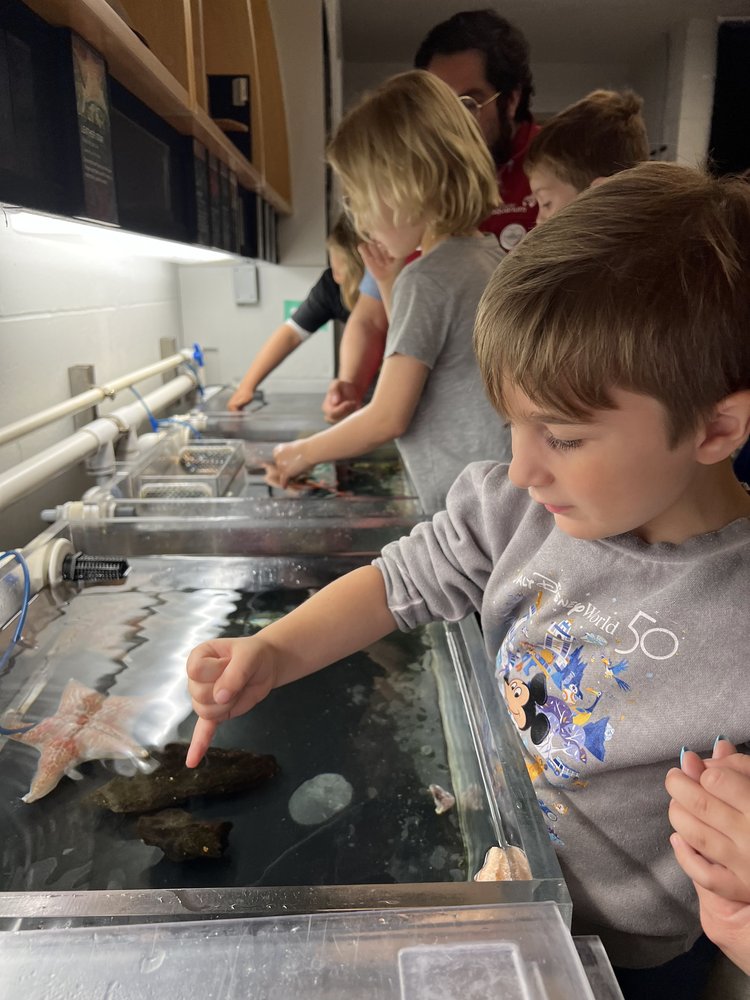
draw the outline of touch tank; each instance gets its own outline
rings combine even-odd
[[[320,409],[320,397],[313,394],[299,394],[292,397],[258,393],[255,400],[241,412],[228,412],[225,408],[232,391],[228,388],[214,387],[203,404],[189,415],[189,422],[205,437],[242,441],[245,452],[248,477],[245,495],[257,495],[257,487],[262,484],[262,466],[272,461],[274,447],[277,443],[308,436],[331,427],[325,422]],[[320,491],[347,495],[398,498],[415,498],[415,490],[400,460],[395,445],[388,444],[360,457],[316,467],[310,479],[318,482]],[[271,488],[271,496],[279,496],[283,491]]]
[[[61,520],[73,526],[82,549],[116,555],[122,547],[132,554],[238,554],[273,555],[349,553],[376,554],[388,541],[407,533],[424,515],[394,448],[380,449],[360,460],[315,466],[304,483],[285,490],[267,485],[264,464],[272,461],[274,445],[281,437],[312,431],[320,419],[309,397],[296,398],[263,409],[263,428],[258,428],[256,412],[217,414],[237,436],[209,437],[202,411],[178,419],[143,453],[120,463],[110,480],[87,491],[81,500],[69,501],[43,513],[45,521]]]
[[[55,524],[25,549],[36,582],[41,564],[52,585],[32,587],[26,623],[19,629],[25,589],[16,565],[0,567],[0,930],[0,954],[9,998],[59,995],[188,996],[197,983],[202,996],[330,996],[359,994],[414,1000],[472,990],[476,995],[622,1000],[600,941],[569,937],[570,900],[527,777],[516,734],[494,681],[475,620],[396,634],[299,683],[278,690],[253,712],[222,727],[207,763],[189,772],[183,762],[194,719],[186,694],[185,658],[196,642],[222,635],[251,634],[331,580],[367,561],[423,517],[394,449],[379,449],[356,467],[317,467],[318,483],[301,494],[271,490],[259,478],[275,442],[318,430],[310,399],[297,398],[240,415],[225,413],[221,393],[212,392],[198,417],[215,437],[187,435],[183,420],[141,460],[125,460],[112,481],[44,515]],[[83,570],[100,567],[100,583],[64,583],[49,568],[63,557]],[[203,960],[209,951],[220,981],[207,983]],[[189,965],[200,954],[201,974]]]
[[[110,479],[87,491],[81,501],[72,501],[42,513],[45,520],[106,516],[157,516],[191,510],[191,503],[224,500],[222,514],[244,516],[244,504],[273,509],[273,500],[291,509],[322,500],[329,500],[338,516],[346,510],[346,501],[373,500],[387,506],[397,504],[416,511],[416,517],[423,516],[415,492],[394,445],[386,445],[358,458],[316,465],[307,475],[283,488],[268,483],[266,466],[273,463],[273,449],[279,442],[314,433],[327,427],[314,408],[318,398],[302,396],[288,413],[288,401],[238,413],[196,411],[168,421],[168,429],[162,428],[158,437],[144,436],[144,452],[133,451],[116,464],[116,470]]]
[[[49,795],[24,803],[39,757],[33,747],[4,736],[0,753],[0,806],[4,835],[0,856],[0,914],[6,927],[109,921],[352,910],[368,907],[473,905],[489,903],[553,900],[569,915],[569,898],[528,781],[515,734],[491,675],[474,620],[392,636],[313,676],[274,692],[250,713],[221,727],[216,745],[274,757],[279,771],[257,787],[220,795],[202,794],[178,805],[196,823],[232,824],[220,855],[177,862],[139,836],[139,820],[152,811],[141,804],[138,815],[113,811],[96,800],[104,785],[159,773],[154,758],[167,743],[187,744],[193,724],[185,686],[185,658],[194,644],[214,636],[249,634],[303,600],[307,594],[368,559],[361,554],[311,556],[145,555],[128,551],[125,532],[118,539],[132,569],[124,582],[104,585],[64,584],[41,592],[29,607],[25,647],[15,650],[0,681],[0,723],[6,730],[55,716],[70,678],[134,711],[123,727],[148,757],[129,753],[123,761],[95,760],[80,766],[81,780],[63,777]],[[520,861],[507,882],[473,882],[490,847],[498,847]],[[46,534],[79,544],[78,524],[58,524]],[[449,792],[456,804],[441,812],[431,784]]]

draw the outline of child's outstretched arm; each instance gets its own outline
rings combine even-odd
[[[733,962],[750,975],[750,756],[736,753],[730,741],[719,739],[712,759],[701,761],[696,754],[684,752],[681,769],[671,769],[666,778],[667,790],[672,798],[669,810],[670,821],[675,831],[671,840],[677,861],[693,882],[699,899],[702,925],[708,937],[718,945]]]
[[[226,407],[230,411],[241,411],[252,399],[256,388],[280,363],[302,343],[302,337],[290,324],[285,323],[278,327],[261,348],[228,402]]]
[[[249,711],[273,689],[310,674],[392,632],[396,623],[387,605],[384,580],[378,568],[366,566],[352,572],[330,584],[284,618],[271,624],[253,637],[209,640],[194,648],[187,660],[188,685],[194,709],[198,717],[186,761],[187,767],[195,767],[204,756],[220,723]]]
[[[350,458],[364,454],[404,433],[409,426],[429,373],[429,367],[410,355],[393,354],[385,360],[371,402],[333,427],[310,437],[278,445],[274,450],[275,471],[282,486],[286,486],[289,480],[301,474],[316,464]]]

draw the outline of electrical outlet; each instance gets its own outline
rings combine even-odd
[[[238,305],[249,305],[258,303],[258,291],[257,268],[256,264],[244,264],[233,267],[233,272],[235,303]]]

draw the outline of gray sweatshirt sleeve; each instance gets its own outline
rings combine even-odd
[[[495,561],[497,544],[502,544],[505,532],[495,524],[496,502],[503,506],[502,494],[521,493],[509,484],[504,468],[490,461],[470,464],[459,476],[448,493],[445,510],[438,513],[429,521],[418,524],[409,535],[387,545],[374,563],[384,576],[389,607],[401,629],[405,631],[435,620],[455,621],[480,608],[484,592]]]

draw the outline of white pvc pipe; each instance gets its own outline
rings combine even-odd
[[[168,371],[193,358],[193,351],[187,348],[158,362],[157,362],[98,386],[93,387],[77,395],[4,427],[0,428],[0,446],[63,417],[76,413],[115,395],[120,391],[148,378]]]
[[[11,468],[0,476],[0,510],[30,493],[44,482],[97,451],[104,444],[114,441],[132,427],[136,427],[149,417],[140,400],[134,402],[90,423],[75,433],[29,459]],[[195,387],[197,379],[191,374],[179,376],[144,397],[144,401],[151,411],[159,411]]]

